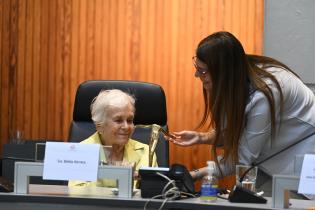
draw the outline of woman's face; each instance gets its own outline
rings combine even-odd
[[[195,73],[195,77],[199,77],[203,84],[203,88],[207,90],[210,90],[212,87],[212,83],[208,69],[207,65],[203,62],[200,60],[195,56],[194,58],[193,56],[193,62],[196,70]]]
[[[106,119],[100,132],[101,132],[102,143],[105,145],[117,145],[124,146],[128,141],[132,134],[134,130],[134,126],[133,122],[134,116],[134,109],[132,105],[128,104],[127,104],[123,106],[111,106],[113,105],[108,106],[107,110],[106,111]]]

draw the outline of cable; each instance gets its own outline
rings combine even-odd
[[[173,200],[181,196],[182,195],[190,196],[193,197],[197,197],[193,194],[181,191],[179,189],[176,185],[176,181],[175,180],[171,180],[170,178],[165,175],[161,173],[157,172],[157,175],[161,176],[169,181],[165,186],[162,192],[162,196],[167,197],[167,195],[171,194],[172,193],[175,195],[171,197],[169,197]],[[172,188],[165,192],[165,191],[170,184],[173,184],[173,188]]]
[[[158,210],[160,210],[164,207],[165,203],[169,200],[173,200],[177,197],[175,196],[180,196],[180,192],[178,188],[176,187],[175,182],[175,181],[170,179],[170,178],[163,174],[158,172],[156,172],[156,174],[162,177],[167,180],[168,180],[168,182],[164,187],[162,191],[162,194],[158,195],[155,196],[150,199],[146,202],[144,206],[144,210],[146,210],[149,203],[154,199],[158,198],[162,198],[164,199],[162,204],[161,205]],[[167,189],[172,183],[173,187],[168,190]]]
[[[154,199],[158,198],[162,198],[164,199],[161,205],[158,210],[162,210],[167,201],[171,200],[175,200],[175,199],[180,197],[182,194],[194,197],[196,197],[196,196],[190,193],[188,193],[180,191],[176,184],[175,180],[171,180],[170,178],[163,174],[158,172],[155,173],[169,181],[168,182],[164,187],[161,194],[159,195],[154,196],[147,201],[144,206],[144,210],[147,210],[147,207],[150,202]],[[171,185],[174,185],[169,189],[167,188]]]

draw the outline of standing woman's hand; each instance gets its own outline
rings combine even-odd
[[[195,144],[199,144],[200,142],[200,136],[198,132],[194,131],[182,131],[180,132],[175,132],[171,133],[177,138],[173,138],[167,137],[166,139],[174,143],[175,144],[182,146],[190,146]]]
[[[172,133],[175,138],[172,138],[168,136],[165,136],[166,139],[172,142],[177,145],[184,146],[189,146],[197,144],[211,144],[213,140],[214,134],[215,132],[213,131],[208,133],[204,133],[193,131],[182,131],[180,132],[174,132]]]

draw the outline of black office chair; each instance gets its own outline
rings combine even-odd
[[[70,129],[68,141],[71,142],[79,142],[87,138],[96,131],[94,124],[91,119],[90,106],[91,102],[98,94],[101,90],[112,89],[120,89],[136,97],[136,105],[135,103],[136,110],[134,124],[148,125],[155,124],[159,125],[167,131],[167,120],[166,101],[164,92],[161,86],[155,84],[135,81],[115,80],[91,80],[83,83],[78,87],[74,104],[73,119]],[[169,167],[169,148],[168,141],[165,140],[161,133],[159,139],[156,149],[157,160],[160,167]],[[132,137],[134,139],[144,143],[149,144],[150,139],[151,129],[147,128],[136,128]]]

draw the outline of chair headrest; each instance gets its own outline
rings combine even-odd
[[[132,95],[136,98],[136,105],[135,103],[136,110],[134,122],[136,124],[154,124],[165,125],[167,124],[167,120],[166,103],[165,94],[161,86],[155,84],[143,82],[134,81],[118,80],[91,80],[83,83],[77,89],[74,107],[73,116],[73,121],[91,121],[90,105],[92,101],[98,94],[101,90],[112,89],[119,89],[128,93]]]

